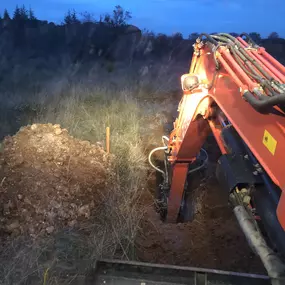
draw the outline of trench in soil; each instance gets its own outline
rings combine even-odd
[[[162,222],[159,215],[156,211],[153,202],[154,197],[157,185],[157,176],[154,172],[150,175],[149,186],[148,190],[143,195],[141,203],[147,208],[141,224],[141,230],[136,240],[137,256],[140,261],[154,263],[167,264],[198,267],[248,273],[267,274],[258,256],[255,255],[249,246],[243,233],[240,228],[231,208],[228,202],[228,194],[219,185],[215,177],[215,170],[216,162],[220,154],[214,138],[209,137],[204,147],[208,153],[209,159],[207,170],[197,175],[191,186],[195,194],[195,204],[196,212],[193,222],[170,224]]]

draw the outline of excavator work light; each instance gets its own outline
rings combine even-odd
[[[199,86],[199,80],[198,76],[194,75],[183,75],[181,79],[182,85],[182,90],[185,91],[190,91],[194,89]]]

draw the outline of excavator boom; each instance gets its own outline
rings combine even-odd
[[[285,256],[285,178],[284,172],[285,155],[285,67],[268,53],[264,48],[259,46],[245,33],[236,38],[228,34],[221,33],[216,35],[201,34],[194,45],[194,52],[189,72],[181,77],[181,84],[183,95],[178,107],[179,115],[174,123],[174,127],[169,137],[163,137],[165,156],[165,170],[161,170],[164,180],[159,190],[158,201],[162,218],[166,221],[172,223],[185,218],[187,184],[187,180],[192,174],[205,166],[206,161],[198,162],[205,142],[209,135],[213,135],[220,150],[220,157],[217,162],[216,176],[218,181],[228,194],[234,212],[241,227],[254,251],[258,254],[271,277],[277,277],[284,276],[285,268],[283,261]]]

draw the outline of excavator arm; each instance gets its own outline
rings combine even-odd
[[[207,137],[212,134],[217,142],[221,154],[217,164],[216,175],[219,183],[227,192],[235,214],[241,227],[254,250],[261,258],[270,277],[284,276],[285,268],[282,260],[285,255],[285,114],[285,67],[275,59],[263,48],[254,43],[246,33],[236,38],[228,34],[222,33],[214,35],[201,34],[194,45],[194,52],[189,72],[181,77],[181,84],[183,95],[178,108],[179,113],[169,138],[163,138],[165,155],[165,170],[161,170],[164,180],[159,189],[158,202],[162,218],[168,222],[177,222],[178,217],[183,216],[183,208],[186,202],[184,198],[187,185],[187,176],[205,165],[205,161],[198,165],[197,161]],[[265,230],[260,230],[261,225]]]

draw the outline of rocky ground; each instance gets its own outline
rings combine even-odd
[[[105,152],[100,145],[92,145],[87,141],[81,141],[71,137],[65,129],[61,129],[59,125],[39,125],[35,124],[21,129],[14,137],[9,136],[4,139],[2,146],[1,158],[0,187],[0,227],[2,234],[12,236],[12,237],[25,234],[35,237],[42,234],[50,234],[67,226],[72,227],[87,219],[98,210],[98,206],[102,201],[102,195],[112,174],[112,157]]]

